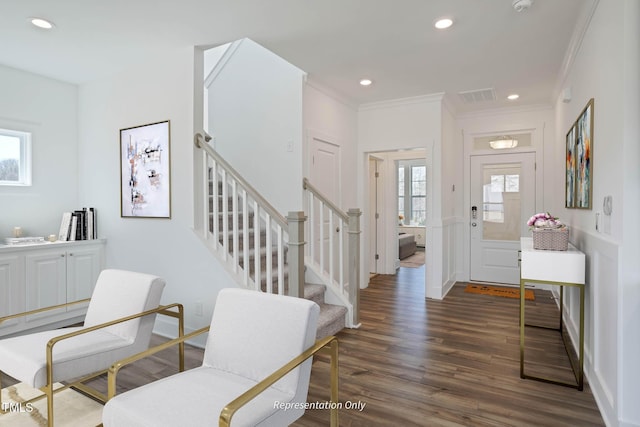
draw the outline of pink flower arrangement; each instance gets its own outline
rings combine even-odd
[[[528,220],[527,225],[531,228],[559,228],[564,227],[564,224],[551,214],[547,212],[545,213],[538,213],[534,215]]]

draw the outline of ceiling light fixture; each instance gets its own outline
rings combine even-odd
[[[46,29],[51,29],[54,27],[53,23],[45,19],[41,18],[33,17],[35,18],[30,18],[30,23],[39,28]]]
[[[515,148],[518,144],[518,140],[510,136],[500,136],[499,138],[493,139],[489,141],[490,147],[493,149],[504,149]]]
[[[519,96],[518,94],[511,94],[507,96],[507,99],[512,100],[516,100],[520,97]]]
[[[436,29],[446,29],[452,26],[453,24],[453,20],[449,18],[442,18],[438,20],[437,20],[434,25]]]
[[[520,12],[528,10],[532,5],[534,1],[535,0],[513,0],[512,5],[514,9],[518,12]]]
[[[361,79],[359,83],[363,86],[368,86],[372,84],[373,83],[372,80],[368,79]]]

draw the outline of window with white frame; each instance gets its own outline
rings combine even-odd
[[[398,161],[398,206],[399,224],[406,225],[422,226],[426,225],[426,167],[423,161]]]
[[[27,186],[31,185],[31,164],[30,153],[31,135],[29,132],[25,132],[0,128],[0,185],[11,186]]]

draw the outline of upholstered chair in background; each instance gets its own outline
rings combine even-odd
[[[95,373],[104,372],[116,361],[148,349],[156,313],[178,305],[158,307],[165,284],[165,280],[152,275],[120,270],[104,270],[100,274],[90,300],[83,326],[34,333],[0,340],[0,370],[17,380],[44,391],[47,398],[48,425],[53,427],[53,383],[81,379]]]

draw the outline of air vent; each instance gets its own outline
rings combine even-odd
[[[492,88],[487,88],[489,89],[484,89],[468,91],[460,92],[458,94],[464,103],[474,103],[492,101],[496,100],[495,90]]]

